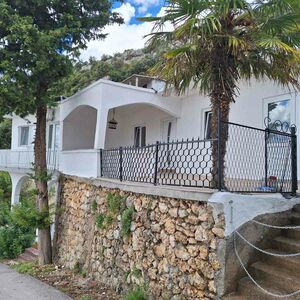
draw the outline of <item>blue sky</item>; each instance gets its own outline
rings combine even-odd
[[[162,0],[127,0],[129,1],[124,1],[131,4],[136,10],[135,16],[131,19],[130,24],[139,24],[139,22],[136,18],[147,15],[151,15],[154,16],[158,14],[163,6],[164,1]],[[117,2],[114,4],[114,8],[119,8],[122,4],[121,2]]]
[[[128,49],[138,49],[143,48],[146,41],[144,36],[151,32],[153,24],[149,23],[142,23],[137,20],[138,17],[147,16],[149,15],[154,16],[163,14],[163,8],[164,0],[128,0],[122,3],[117,1],[114,5],[113,10],[121,14],[125,21],[123,25],[113,25],[105,28],[104,32],[109,34],[105,40],[92,41],[87,45],[87,50],[83,51],[81,57],[83,60],[87,60],[92,56],[100,59],[103,54],[107,54],[111,55],[118,52],[122,52]]]

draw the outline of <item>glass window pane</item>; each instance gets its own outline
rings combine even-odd
[[[205,127],[204,138],[207,139],[211,139],[211,116],[213,114],[209,111],[207,112],[205,112]]]
[[[48,149],[52,149],[53,143],[53,125],[51,125],[49,126],[48,141]]]
[[[20,130],[20,146],[27,146],[29,142],[29,127],[21,127]]]
[[[139,147],[140,145],[140,127],[135,127],[134,130],[134,145],[135,147]]]
[[[141,130],[142,131],[141,138],[141,145],[142,147],[146,145],[146,127],[142,127]]]
[[[59,149],[60,135],[60,125],[56,124],[58,125],[55,125],[55,129],[54,144],[54,148],[55,150]]]
[[[290,126],[291,122],[291,117],[290,100],[281,100],[283,101],[272,102],[268,104],[268,116],[270,120],[270,127],[274,129],[273,127],[276,127],[275,122],[278,120],[282,122],[287,122]]]

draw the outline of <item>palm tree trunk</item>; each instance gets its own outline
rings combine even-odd
[[[212,116],[211,131],[212,135],[212,139],[214,139],[212,150],[212,172],[213,176],[212,185],[213,188],[217,188],[222,190],[226,190],[225,181],[225,164],[226,146],[228,138],[228,126],[227,122],[229,121],[230,101],[224,94],[216,93],[211,93]]]
[[[38,107],[36,117],[37,117],[35,143],[34,147],[35,161],[34,167],[35,171],[35,181],[38,194],[37,197],[37,204],[38,210],[47,216],[49,213],[48,192],[47,173],[46,148],[46,127],[47,107]],[[40,265],[43,265],[52,263],[52,249],[51,240],[50,225],[38,230],[38,239],[39,261]]]

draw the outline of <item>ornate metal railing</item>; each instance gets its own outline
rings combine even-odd
[[[204,140],[198,139],[175,141],[169,143],[159,142],[142,147],[123,147],[100,150],[100,168],[102,177],[117,179],[124,181],[151,183],[155,185],[171,185],[210,188],[235,192],[270,192],[295,193],[297,189],[297,145],[296,130],[294,126],[289,126],[276,120],[276,125],[269,126],[265,129],[261,129],[228,122],[218,122],[218,139]],[[226,148],[225,155],[221,156],[221,154]],[[214,146],[216,151],[213,151]]]

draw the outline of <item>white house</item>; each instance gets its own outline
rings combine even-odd
[[[192,90],[184,96],[168,95],[164,93],[165,82],[146,76],[134,75],[121,83],[101,79],[74,95],[61,101],[55,109],[49,109],[47,130],[48,168],[56,172],[83,177],[94,178],[103,176],[118,180],[139,181],[156,184],[196,186],[200,188],[209,188],[212,180],[212,146],[218,142],[211,141],[210,132],[211,115],[209,98],[199,94],[197,90]],[[291,135],[283,133],[282,138],[274,142],[274,134],[269,136],[266,143],[264,131],[229,124],[228,129],[229,135],[228,143],[231,150],[226,155],[225,165],[230,187],[234,191],[250,191],[263,191],[282,178],[282,184],[288,192],[291,179]],[[240,95],[231,106],[230,122],[263,129],[265,117],[269,117],[273,123],[277,120],[300,127],[300,97],[297,91],[285,89],[267,80],[258,82],[254,80],[249,84],[243,81],[240,85]],[[30,169],[33,160],[34,116],[23,118],[13,115],[12,120],[12,143],[11,150],[0,150],[0,169],[8,171],[11,175],[13,184],[13,203],[18,202],[20,188]],[[298,177],[300,168],[298,161]]]

